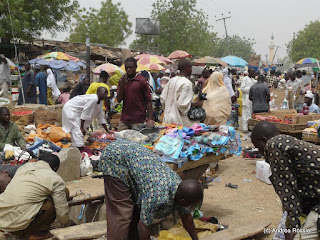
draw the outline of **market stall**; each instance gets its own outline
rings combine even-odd
[[[302,138],[305,142],[306,141],[318,144],[320,143],[319,130],[320,124],[320,120],[315,120],[313,121],[309,121],[307,124],[306,128],[303,130],[302,134]]]
[[[293,108],[289,110],[281,110],[271,111],[270,113],[266,113],[254,114],[252,118],[248,121],[249,126],[249,130],[253,130],[254,127],[261,121],[269,121],[274,123],[280,132],[286,134],[291,135],[297,137],[301,139],[303,130],[306,128],[308,121],[316,120],[320,119],[320,114],[311,113],[306,115],[302,115],[298,113]]]
[[[111,142],[120,138],[128,139],[139,143],[151,150],[160,157],[160,159],[167,163],[169,167],[178,173],[182,179],[186,179],[190,178],[199,180],[209,166],[214,167],[219,161],[232,156],[233,154],[240,155],[242,150],[241,146],[240,135],[236,133],[233,127],[225,126],[208,126],[204,124],[197,124],[187,127],[176,125],[159,124],[153,129],[147,129],[141,126],[140,130],[126,130],[112,134],[108,134],[99,130],[90,132],[87,141],[88,154],[96,160],[96,154],[89,151],[100,151]],[[95,160],[92,161],[93,166],[96,166]]]

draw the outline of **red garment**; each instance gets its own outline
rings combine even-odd
[[[121,117],[121,121],[128,124],[140,123],[144,123],[146,121],[146,117],[147,103],[151,101],[151,95],[149,85],[146,79],[141,75],[137,74],[133,80],[127,82],[124,88],[123,107]],[[118,95],[120,91],[120,87],[118,87]]]

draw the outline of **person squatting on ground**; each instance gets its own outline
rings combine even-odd
[[[272,122],[262,121],[252,131],[251,139],[253,144],[265,157],[266,162],[270,164],[271,174],[270,179],[276,192],[279,196],[281,200],[283,208],[288,213],[286,224],[286,228],[291,232],[285,233],[286,239],[308,239],[319,240],[320,220],[319,216],[320,210],[320,150],[318,146],[312,144],[287,135],[280,134],[276,126]],[[306,229],[297,234],[293,231],[298,229]]]
[[[199,183],[194,180],[188,180],[182,181],[179,176],[151,151],[140,144],[127,140],[117,140],[106,147],[103,151],[99,165],[99,170],[104,174],[104,180],[106,199],[107,225],[107,240],[137,240],[135,239],[145,240],[150,239],[150,227],[153,220],[167,216],[175,210],[180,214],[183,225],[193,240],[198,240],[192,216],[189,212],[188,207],[197,205],[203,200],[203,192]]]

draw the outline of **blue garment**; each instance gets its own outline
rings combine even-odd
[[[23,99],[23,95],[26,104],[37,104],[37,95],[35,82],[35,78],[34,71],[32,70],[30,70],[26,72],[22,80],[22,84],[23,88],[21,89],[20,89],[18,101],[18,105],[20,105],[24,104]],[[29,92],[26,91],[29,89]],[[30,90],[29,88],[30,86]]]
[[[309,107],[309,113],[315,113],[319,114],[320,113],[320,109],[316,104],[312,103]]]
[[[161,87],[161,83],[160,82],[161,78],[158,78],[157,81],[157,89],[160,89]]]
[[[36,75],[35,79],[37,88],[38,86],[39,88],[39,93],[40,91],[38,98],[39,96],[39,104],[43,104],[47,105],[47,76],[44,72],[40,72]]]

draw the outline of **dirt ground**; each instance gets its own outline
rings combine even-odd
[[[214,216],[219,219],[221,223],[227,225],[231,228],[236,227],[241,227],[242,224],[261,222],[271,222],[271,228],[276,228],[282,216],[282,209],[280,199],[274,191],[273,187],[255,178],[255,170],[256,160],[246,160],[242,157],[233,156],[235,157],[220,161],[218,174],[222,181],[220,183],[212,182],[208,185],[209,188],[205,190],[203,204],[201,209],[205,216]],[[87,177],[78,181],[69,182],[67,185],[73,195],[77,190],[81,189],[86,193],[90,193],[92,196],[104,193],[103,184],[103,180],[99,179],[94,179]],[[272,239],[272,235],[262,234],[248,239],[257,239],[261,240]],[[224,186],[229,183],[237,184],[239,189],[231,189]],[[243,182],[243,179],[252,179],[251,183]],[[251,143],[243,142],[244,147],[249,146]]]

